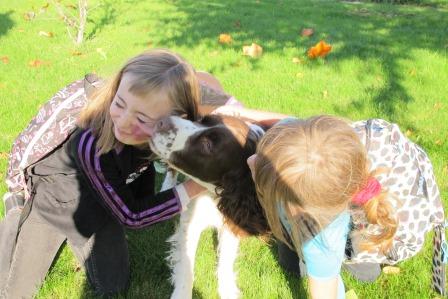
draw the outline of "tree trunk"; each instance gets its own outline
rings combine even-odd
[[[78,4],[79,8],[79,25],[77,35],[76,44],[81,44],[83,40],[84,33],[87,17],[87,0],[79,0]]]

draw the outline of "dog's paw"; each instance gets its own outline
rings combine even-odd
[[[170,298],[173,299],[191,299],[192,297],[192,289],[188,289],[187,287],[183,288],[175,288],[175,289],[172,294]]]
[[[219,294],[221,299],[236,299],[240,298],[240,291],[236,285],[225,285],[227,286],[219,287]]]

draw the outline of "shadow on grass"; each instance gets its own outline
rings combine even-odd
[[[129,250],[130,266],[130,283],[128,288],[124,291],[112,297],[116,299],[129,298],[151,298],[155,299],[164,298],[169,298],[173,288],[169,282],[170,272],[165,259],[169,250],[169,245],[165,240],[174,233],[175,220],[170,220],[139,231],[127,230],[126,235]],[[83,299],[95,299],[104,298],[95,294],[92,288],[86,281],[83,285],[80,298]],[[194,297],[200,299],[202,297]]]
[[[271,253],[279,263],[279,267],[283,272],[288,284],[289,288],[291,292],[291,297],[296,299],[303,298],[308,298],[307,291],[304,286],[302,278],[306,276],[306,271],[304,263],[299,260],[297,253],[292,251],[284,245],[274,244],[276,245],[270,246]]]
[[[13,21],[10,16],[13,12],[14,11],[9,11],[5,13],[0,13],[0,37],[4,35],[13,27],[15,23]]]
[[[296,48],[299,55],[305,56],[306,50],[323,38],[335,46],[332,54],[325,61],[337,68],[345,61],[355,59],[376,61],[381,66],[383,86],[367,91],[373,94],[373,100],[370,104],[379,115],[393,121],[400,120],[405,122],[407,104],[413,101],[403,84],[404,73],[400,68],[400,61],[412,59],[411,52],[417,49],[427,49],[433,51],[445,51],[443,47],[446,42],[446,28],[448,24],[448,15],[446,11],[429,8],[423,10],[417,7],[392,5],[382,5],[327,1],[295,1],[291,0],[267,1],[171,1],[186,17],[181,19],[166,15],[161,16],[156,27],[160,29],[160,35],[165,37],[160,40],[160,44],[171,46],[192,46],[205,45],[215,49],[219,33],[230,33],[234,41],[231,46],[238,54],[243,46],[255,42],[263,46],[265,53],[273,53],[281,55],[286,47]],[[336,107],[341,115],[367,104],[361,99],[353,99],[351,104],[346,107]],[[310,38],[300,38],[301,28],[314,28],[316,33]],[[232,67],[234,61],[215,67],[221,71]],[[163,34],[163,30],[169,26],[172,34]],[[258,60],[250,60],[251,65],[256,69]],[[319,66],[309,62],[305,67],[314,68]],[[357,79],[362,79],[363,74],[359,74]],[[363,73],[369,73],[367,68]]]

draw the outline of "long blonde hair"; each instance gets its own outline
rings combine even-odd
[[[254,168],[255,179],[258,196],[274,236],[291,247],[295,247],[300,255],[303,244],[336,218],[338,214],[349,209],[353,195],[364,187],[370,176],[366,151],[353,129],[343,120],[330,116],[318,116],[303,120],[297,120],[276,126],[267,131],[257,147],[257,157]],[[379,225],[382,229],[379,234],[371,235],[365,232],[364,248],[369,249],[377,245],[383,250],[387,250],[396,231],[397,222],[390,204],[387,199],[387,192],[384,191],[363,206],[369,222]],[[291,226],[291,241],[284,230],[280,219],[279,210],[282,207]]]
[[[91,98],[88,104],[81,113],[78,121],[78,125],[83,128],[90,128],[97,139],[97,147],[100,153],[105,153],[109,151],[119,143],[113,132],[113,124],[109,112],[109,108],[120,84],[123,75],[128,73],[133,75],[134,79],[129,90],[136,95],[143,95],[162,89],[167,91],[170,100],[174,108],[173,113],[186,116],[189,120],[196,120],[198,116],[198,107],[200,99],[199,85],[193,67],[178,55],[167,50],[159,49],[155,49],[141,54],[127,61],[117,74],[98,88]]]

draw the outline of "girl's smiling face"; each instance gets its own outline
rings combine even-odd
[[[110,114],[114,127],[114,135],[121,143],[129,145],[139,145],[147,142],[152,135],[154,127],[158,119],[170,115],[173,109],[172,104],[167,92],[164,90],[156,90],[143,96],[135,95],[128,90],[132,85],[134,78],[132,74],[125,73],[122,77],[120,84],[110,106]]]

